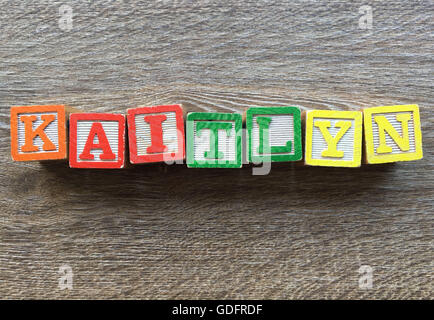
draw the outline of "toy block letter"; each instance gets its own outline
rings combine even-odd
[[[204,157],[208,159],[219,159],[224,158],[224,153],[218,151],[218,130],[222,130],[226,131],[227,136],[230,137],[233,125],[232,123],[228,123],[208,122],[204,121],[198,123],[196,127],[197,136],[200,137],[203,129],[210,129],[209,135],[210,139],[209,146],[209,151],[205,151]]]
[[[128,124],[130,158],[130,162],[134,164],[138,163],[165,162],[170,163],[174,161],[183,160],[185,156],[184,127],[183,111],[181,105],[169,105],[163,106],[142,107],[128,110],[127,120]]]
[[[350,121],[340,121],[336,122],[334,126],[337,128],[340,128],[336,135],[333,137],[330,133],[329,129],[331,126],[331,122],[327,120],[323,121],[314,121],[314,126],[319,128],[325,141],[327,145],[327,149],[323,150],[321,155],[325,158],[327,157],[336,158],[344,158],[344,151],[340,150],[337,150],[337,145],[347,131],[351,128],[352,124]]]
[[[357,111],[342,111],[320,110],[306,111],[306,151],[305,163],[309,165],[318,166],[351,167],[359,167],[361,164],[362,124],[362,113]]]
[[[32,152],[39,151],[39,146],[34,145],[34,140],[38,135],[42,141],[42,149],[45,151],[51,151],[56,150],[56,147],[52,141],[48,137],[44,129],[52,122],[57,118],[54,114],[50,114],[46,115],[40,115],[42,122],[34,131],[33,127],[33,123],[37,120],[37,116],[33,115],[20,115],[20,121],[24,123],[24,136],[25,142],[20,149],[24,152]]]
[[[391,106],[368,108],[363,110],[364,114],[365,128],[365,140],[366,162],[374,164],[381,163],[418,160],[423,157],[421,127],[420,122],[419,109],[417,105],[402,105],[398,106]]]
[[[80,160],[94,160],[94,155],[90,152],[96,149],[101,149],[102,153],[99,156],[100,160],[113,160],[117,157],[112,151],[108,140],[105,132],[101,123],[97,122],[94,122],[91,127],[86,143],[82,152],[79,157]],[[95,138],[97,137],[98,143],[94,143]]]
[[[246,124],[248,132],[248,144],[249,148],[248,155],[250,162],[260,162],[297,161],[302,159],[301,126],[301,116],[300,109],[296,107],[252,107],[247,110],[246,115]]]
[[[402,151],[409,151],[410,147],[409,138],[409,132],[408,123],[411,119],[411,114],[396,114],[396,120],[401,123],[402,133],[403,131],[403,138],[400,135],[387,119],[385,116],[375,116],[374,119],[378,127],[379,133],[379,145],[376,151],[380,154],[389,153],[393,151],[392,147],[388,146],[386,140],[386,130],[389,135],[394,141],[400,149]]]
[[[77,113],[70,115],[70,155],[69,160],[71,168],[123,168],[125,163],[125,116],[118,114]]]
[[[165,152],[168,148],[164,145],[163,140],[163,133],[162,122],[167,120],[167,115],[151,115],[149,116],[145,116],[144,119],[150,126],[151,141],[151,145],[147,148],[147,152],[151,154],[154,153],[161,153]]]
[[[67,155],[66,148],[66,128],[65,121],[66,113],[65,106],[61,105],[52,105],[50,106],[34,106],[12,107],[10,111],[11,115],[11,153],[13,160],[18,161],[47,160],[66,159]]]
[[[242,118],[240,114],[218,113],[189,113],[187,116],[187,166],[193,168],[240,168],[242,165],[242,142],[241,138],[242,132]]]

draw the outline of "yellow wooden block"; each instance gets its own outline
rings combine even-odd
[[[362,127],[362,112],[354,111],[312,110],[314,111],[307,111],[305,115],[306,126],[305,149],[305,164],[315,166],[346,167],[359,167],[361,163]]]
[[[366,162],[372,164],[386,163],[390,162],[418,160],[423,158],[422,139],[419,110],[418,105],[398,105],[396,106],[387,106],[368,108],[363,110],[365,127],[365,140]]]

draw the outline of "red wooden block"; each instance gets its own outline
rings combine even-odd
[[[71,168],[123,168],[125,164],[125,116],[120,114],[79,113],[70,114],[70,119],[69,163]]]
[[[184,123],[182,105],[167,105],[163,106],[142,107],[128,110],[127,120],[128,124],[130,162],[134,164],[139,163],[164,162],[162,161],[170,162],[184,159],[185,155]]]

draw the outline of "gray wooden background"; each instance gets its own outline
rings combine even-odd
[[[433,298],[433,203],[434,92],[433,87],[433,1],[223,1],[200,0],[122,1],[8,1],[0,0],[0,298],[232,298],[236,299],[349,298]],[[9,108],[14,105],[59,104],[80,108],[85,111],[124,111],[135,106],[180,103],[189,111],[241,112],[249,106],[297,105],[307,109],[357,110],[361,107],[417,103],[421,109],[425,158],[421,161],[350,169],[306,168],[285,163],[274,166],[268,176],[253,176],[250,165],[240,170],[188,169],[184,166],[147,165],[119,171],[72,170],[64,163],[12,163],[10,156]],[[58,283],[61,265],[70,265],[73,273],[73,289],[60,290]],[[359,268],[362,264],[373,267],[373,289],[359,288]],[[361,5],[372,5],[373,29],[361,29],[359,23]],[[64,3],[73,9],[72,30],[64,30],[59,8]]]

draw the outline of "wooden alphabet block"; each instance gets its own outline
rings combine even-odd
[[[246,115],[246,124],[248,132],[248,157],[250,162],[268,162],[297,161],[302,159],[301,124],[301,115],[299,107],[252,107],[247,110]]]
[[[312,110],[305,113],[306,127],[305,163],[308,165],[317,166],[346,167],[359,167],[361,163],[362,127],[362,113],[357,111]]]
[[[13,160],[18,161],[67,159],[66,122],[65,123],[66,114],[65,105],[48,105],[46,106],[28,106],[12,107],[10,111],[11,131],[11,153]]]
[[[69,150],[70,151],[69,162],[71,168],[123,168],[125,164],[125,116],[120,114],[79,113],[70,114],[70,130],[69,135],[70,139]]]
[[[223,113],[189,113],[187,116],[187,166],[191,168],[241,168],[242,164],[242,116],[239,114]]]
[[[386,163],[390,162],[418,160],[423,158],[422,137],[419,110],[418,105],[399,105],[395,106],[389,106],[369,108],[363,110],[364,115],[365,133],[365,142],[366,162],[372,164]]]
[[[183,110],[181,105],[168,105],[164,106],[142,107],[128,110],[127,120],[128,122],[128,130],[130,157],[130,162],[134,164],[139,163],[144,163],[181,160],[185,158],[185,146]]]

